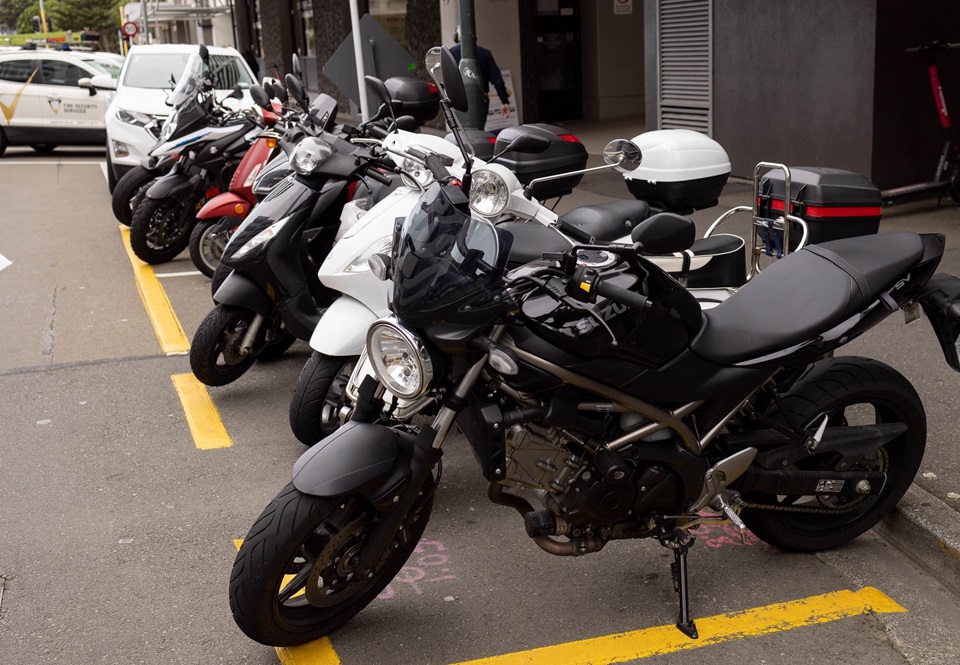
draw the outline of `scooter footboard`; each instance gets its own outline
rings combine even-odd
[[[928,292],[917,300],[929,319],[939,341],[947,363],[955,370],[960,372],[960,279],[945,273],[940,273],[933,276],[927,284]]]

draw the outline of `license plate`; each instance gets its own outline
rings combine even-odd
[[[921,318],[921,311],[919,303],[915,301],[905,305],[902,309],[904,315],[905,325],[909,325],[917,321]]]

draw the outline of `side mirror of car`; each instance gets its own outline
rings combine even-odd
[[[109,74],[99,74],[89,78],[83,78],[78,81],[78,85],[82,87],[89,87],[83,84],[84,81],[88,81],[91,88],[98,90],[116,90],[116,79],[112,78]]]
[[[93,96],[97,94],[97,89],[92,85],[90,77],[81,78],[77,81],[77,85],[88,90],[90,95]]]

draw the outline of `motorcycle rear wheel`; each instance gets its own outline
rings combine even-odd
[[[248,370],[256,358],[256,349],[260,344],[255,342],[253,351],[245,355],[240,352],[243,339],[256,314],[251,310],[239,307],[218,304],[203,320],[198,327],[191,344],[190,357],[191,369],[198,380],[209,386],[221,386],[233,382]],[[258,339],[263,337],[266,326],[262,326]]]
[[[358,356],[344,357],[334,357],[325,355],[315,351],[300,372],[291,400],[289,414],[291,428],[296,438],[305,445],[311,446],[337,430],[340,426],[339,411],[347,384],[358,360]]]
[[[175,196],[161,199],[143,198],[133,213],[130,234],[131,247],[138,258],[149,264],[156,264],[170,261],[180,254],[189,244],[191,230],[196,220],[195,213],[202,201],[187,202]]]
[[[430,477],[391,546],[369,579],[359,579],[355,573],[355,566],[366,538],[378,515],[365,498],[355,494],[337,498],[322,498],[301,493],[291,484],[287,485],[265,509],[250,530],[235,559],[229,587],[230,607],[237,625],[251,639],[269,646],[294,646],[323,637],[341,626],[376,598],[400,570],[415,548],[428,522],[433,500],[434,480]]]
[[[236,218],[228,217],[222,217],[218,219],[210,219],[198,220],[191,233],[189,243],[189,250],[191,259],[196,268],[204,275],[212,278],[220,262],[225,246],[239,222]]]
[[[818,551],[843,545],[870,529],[892,510],[909,487],[921,463],[926,443],[926,420],[922,402],[910,382],[895,370],[879,361],[865,358],[839,357],[814,363],[782,398],[783,411],[774,406],[769,415],[785,423],[793,422],[805,428],[818,425],[825,414],[829,414],[828,427],[902,422],[909,428],[903,435],[857,460],[845,459],[851,466],[845,470],[864,470],[885,472],[888,477],[880,494],[860,497],[743,495],[746,501],[785,508],[836,509],[836,514],[814,514],[752,508],[745,509],[740,517],[759,538],[784,550],[799,551]],[[807,470],[837,469],[843,459],[836,453],[822,453],[807,457],[796,464],[796,468]]]

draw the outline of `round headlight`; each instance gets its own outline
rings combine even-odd
[[[306,137],[296,147],[291,155],[290,162],[294,170],[303,175],[307,175],[311,173],[328,158],[333,154],[333,148],[327,143],[315,137]]]
[[[500,176],[491,170],[481,169],[473,172],[470,193],[470,207],[476,214],[486,217],[498,217],[506,207],[509,200],[509,192],[506,184]]]
[[[416,398],[426,390],[433,378],[433,366],[429,353],[424,345],[414,334],[398,325],[391,319],[384,319],[373,324],[367,332],[367,353],[373,364],[375,373],[387,389],[397,397],[408,399]]]
[[[428,169],[406,157],[401,164],[401,179],[404,185],[413,189],[425,188],[432,183],[433,179],[432,173]]]

